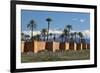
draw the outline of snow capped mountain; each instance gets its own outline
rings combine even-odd
[[[90,31],[88,30],[86,30],[82,32],[84,36],[90,38]]]
[[[85,39],[86,38],[90,38],[90,30],[87,30],[77,31],[73,30],[75,31],[71,31],[71,33],[78,32],[82,32],[82,33]],[[60,30],[49,30],[49,33],[60,35],[64,32]],[[31,33],[31,31],[24,31],[21,33],[27,34],[25,35],[30,35]],[[41,31],[33,31],[33,35],[41,34]]]
[[[90,30],[83,30],[79,31],[71,31],[71,33],[78,32],[82,32],[82,33],[85,39],[86,38],[90,38]]]

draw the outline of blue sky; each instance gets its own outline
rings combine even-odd
[[[73,12],[58,12],[44,11],[29,10],[21,10],[21,21],[22,31],[26,31],[30,29],[27,28],[27,24],[28,24],[31,19],[32,21],[32,19],[36,21],[37,25],[37,28],[34,30],[39,30],[40,32],[43,28],[47,28],[47,25],[46,18],[50,17],[52,20],[50,27],[51,31],[52,29],[56,29],[63,30],[65,26],[69,24],[72,25],[73,30],[77,31],[88,30],[90,29],[90,14],[89,13],[85,13]]]

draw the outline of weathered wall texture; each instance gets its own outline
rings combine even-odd
[[[33,51],[34,52],[32,49],[33,47],[34,49],[34,44],[31,43],[33,42],[25,42],[24,48],[24,52],[26,52]]]
[[[65,43],[61,42],[63,43],[59,43],[61,44],[59,46],[60,50],[65,50]]]
[[[85,49],[87,49],[87,47],[86,43],[82,43],[82,47],[83,51]]]
[[[90,49],[90,44],[82,43],[64,43],[54,42],[50,42],[38,41],[35,41],[31,42],[21,42],[21,52],[27,52],[31,51],[35,53],[37,53],[37,52],[46,50],[56,52],[54,51],[63,50],[79,50]]]
[[[87,49],[90,49],[90,44],[87,44]]]
[[[63,43],[65,42],[59,44],[60,51],[61,50],[69,50],[69,43]]]
[[[34,43],[34,48],[33,49],[36,54],[38,51],[42,51],[46,49],[45,48],[46,43],[42,41],[34,41],[33,45]]]
[[[69,43],[65,43],[65,50],[69,50]]]
[[[77,43],[76,49],[78,50],[82,50],[82,44],[81,43]]]
[[[56,52],[54,51],[59,50],[59,42],[46,42],[46,48],[45,46],[46,50]]]
[[[74,43],[69,43],[69,48],[70,50],[74,50]]]
[[[24,52],[24,46],[25,44],[24,43],[26,42],[22,41],[21,42],[21,52]]]
[[[59,51],[59,42],[53,42],[53,52],[57,51],[58,49]]]

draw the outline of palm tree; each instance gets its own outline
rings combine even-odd
[[[74,33],[70,33],[71,38],[70,39],[71,42],[74,42],[73,37],[74,39]]]
[[[80,42],[82,42],[83,36],[82,32],[79,32],[78,34],[80,38]]]
[[[68,29],[66,27],[63,31],[63,35],[67,36],[65,38],[65,40],[67,40],[68,34]]]
[[[56,39],[56,34],[52,34],[54,35],[53,38],[54,42]]]
[[[72,29],[72,25],[67,25],[66,27],[68,30],[69,31],[73,30]]]
[[[47,37],[47,41],[48,39],[49,34],[50,22],[53,20],[51,18],[47,18],[46,21],[48,22],[48,26]]]
[[[26,41],[31,37],[28,35],[24,35]]]
[[[50,39],[52,39],[52,35],[54,34],[50,33],[49,36],[50,34]]]
[[[29,24],[27,24],[27,28],[30,28],[31,32],[31,38],[33,41],[33,29],[36,29],[36,25],[37,26],[35,21],[34,20],[30,20]]]
[[[44,41],[45,41],[45,37],[47,33],[47,29],[43,28],[45,29],[42,29],[41,33],[43,36],[44,37]]]
[[[21,33],[21,41],[24,41],[25,39],[25,34],[23,33]]]
[[[35,37],[34,35],[34,39],[39,41],[40,39],[40,35],[38,33]]]
[[[62,40],[63,43],[64,34],[61,34],[60,37]]]
[[[79,33],[75,32],[74,31],[75,41],[76,42],[77,42],[76,37],[77,39],[77,34]]]
[[[72,26],[71,25],[67,25],[66,27],[68,31],[68,40],[69,42],[70,32],[72,30]]]

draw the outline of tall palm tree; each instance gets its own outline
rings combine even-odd
[[[80,38],[80,42],[82,42],[83,36],[82,32],[79,32],[78,34]]]
[[[27,28],[30,28],[31,32],[31,38],[33,41],[33,30],[36,29],[36,25],[37,26],[35,21],[34,20],[30,20],[29,24],[27,24]]]
[[[72,25],[67,25],[66,27],[70,33],[71,29],[72,31]]]
[[[54,34],[50,33],[49,36],[50,34],[50,39],[52,39],[52,35]]]
[[[65,40],[69,39],[68,38],[68,29],[66,27],[63,31],[63,35],[65,35]]]
[[[64,42],[63,38],[64,40],[64,36],[63,32],[60,36],[60,37],[62,40],[62,42]]]
[[[67,25],[66,27],[68,31],[68,40],[69,42],[70,33],[72,29],[72,25]]]
[[[53,41],[57,40],[56,39],[56,34],[52,34],[55,35],[53,37]]]
[[[42,29],[41,34],[43,35],[44,39],[43,39],[45,42],[45,38],[47,33],[47,29],[43,28],[45,29]]]
[[[71,38],[70,39],[71,42],[74,42],[74,33],[70,33]]]
[[[48,26],[47,37],[47,41],[48,39],[49,34],[50,22],[53,20],[51,18],[47,18],[46,21],[48,22]]]

